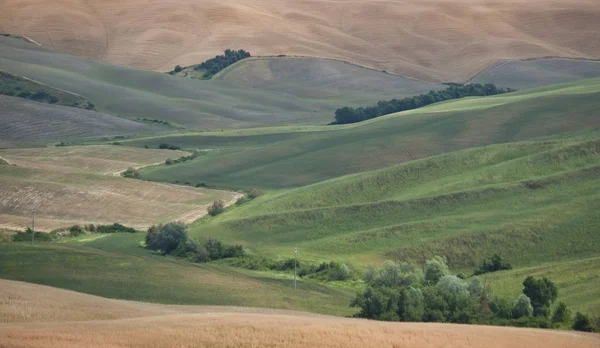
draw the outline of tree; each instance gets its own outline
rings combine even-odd
[[[207,209],[208,214],[212,216],[215,216],[220,214],[223,213],[225,206],[224,202],[221,200],[217,200],[213,202]]]
[[[178,248],[180,244],[187,242],[189,238],[188,234],[183,223],[172,223],[174,222],[157,227],[154,226],[148,229],[148,233],[146,238],[147,242],[147,248],[153,250],[160,250],[163,255],[169,254]]]
[[[521,294],[518,299],[514,303],[512,312],[515,319],[526,316],[532,316],[533,314],[533,306],[532,306],[530,298],[526,295],[525,294]]]
[[[494,254],[491,258],[484,260],[483,264],[474,272],[475,275],[484,274],[484,273],[493,272],[501,270],[509,270],[513,268],[510,264],[503,261],[500,255]]]
[[[556,300],[558,294],[558,289],[557,285],[546,277],[539,278],[537,279],[531,276],[528,276],[523,283],[524,288],[522,292],[531,299],[531,303],[534,309],[534,315],[548,317],[550,305]]]
[[[176,65],[175,69],[174,67],[174,72],[177,73],[181,72],[183,69],[180,65]]]
[[[69,229],[70,235],[70,236],[74,237],[79,236],[85,233],[83,229],[78,225],[74,225]]]
[[[425,274],[425,281],[430,284],[434,285],[444,276],[449,274],[448,267],[444,258],[438,256],[434,256],[434,258],[426,261]]]
[[[469,296],[469,292],[467,289],[467,285],[460,279],[455,276],[451,275],[444,275],[438,282],[436,286],[439,289],[455,295],[465,296]]]
[[[248,198],[252,200],[260,196],[261,195],[261,191],[259,189],[255,188],[253,189],[252,189],[248,195]]]
[[[591,322],[590,318],[586,315],[580,312],[577,312],[575,316],[575,320],[572,329],[577,331],[592,332],[594,331]]]
[[[569,321],[571,316],[571,312],[568,308],[566,304],[564,302],[560,301],[554,311],[552,318],[552,322],[556,323],[565,322]]]

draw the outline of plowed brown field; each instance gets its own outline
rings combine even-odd
[[[599,347],[600,335],[572,332],[496,327],[441,324],[409,323],[388,323],[331,317],[284,311],[224,307],[168,306],[113,300],[43,286],[4,280],[0,280],[0,347],[284,347],[486,347],[539,348],[566,347],[576,348]]]
[[[500,59],[552,56],[600,57],[600,2],[596,0],[436,0],[375,1],[365,0],[336,1],[294,0],[56,0],[3,0],[0,15],[0,31],[27,36],[46,46],[87,57],[130,67],[167,71],[177,64],[186,65],[198,63],[221,52],[226,48],[243,48],[257,55],[290,54],[336,58],[425,80],[465,80],[487,66]]]

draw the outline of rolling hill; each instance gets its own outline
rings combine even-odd
[[[301,260],[319,262],[333,259],[363,269],[370,264],[379,264],[387,259],[423,261],[435,255],[445,256],[454,270],[469,274],[487,257],[498,252],[520,271],[508,291],[519,289],[518,278],[526,274],[551,274],[555,278],[565,279],[564,286],[570,296],[563,298],[572,307],[585,310],[598,307],[599,300],[592,290],[600,285],[600,278],[595,271],[598,267],[600,244],[596,231],[600,224],[597,213],[600,183],[600,137],[598,129],[568,136],[482,147],[417,160],[375,171],[346,176],[296,189],[272,192],[216,218],[201,221],[191,226],[191,234],[200,239],[215,235],[229,243],[240,243],[256,253],[277,258],[287,254],[294,248],[298,248]],[[567,280],[573,268],[578,268],[578,283]],[[509,284],[506,272],[497,282]],[[583,273],[585,263],[590,264],[586,278]],[[554,262],[552,267],[542,266]]]
[[[488,67],[478,74],[469,80],[469,82],[482,84],[491,83],[504,87],[509,87],[517,89],[524,89],[540,87],[552,84],[570,82],[582,79],[600,77],[600,60],[581,60],[554,58],[546,59],[518,60],[502,60]]]
[[[580,130],[600,125],[600,79],[580,81],[489,97],[468,98],[440,103],[351,125],[312,127],[295,126],[242,131],[212,132],[137,139],[123,144],[142,147],[146,145],[153,147],[163,142],[177,145],[183,148],[204,150],[207,154],[196,160],[172,167],[161,166],[145,168],[142,172],[144,178],[157,181],[198,183],[203,182],[225,188],[253,188],[276,189],[302,186],[343,175],[371,170],[430,156],[473,147],[515,141],[520,141],[563,132]]]
[[[359,105],[363,103],[374,103],[383,98],[390,98],[416,94],[441,87],[439,85],[405,78],[329,60],[299,60],[308,69],[328,69],[332,75],[324,78],[312,75],[312,78],[296,81],[302,70],[292,73],[281,90],[270,88],[262,89],[240,84],[234,73],[227,74],[229,81],[216,80],[204,81],[188,79],[155,72],[130,69],[65,54],[32,44],[22,40],[0,36],[0,70],[35,80],[50,86],[82,95],[92,100],[99,111],[131,120],[145,119],[166,121],[174,125],[203,130],[242,127],[254,127],[262,125],[308,123],[324,124],[328,122],[336,108],[342,105]],[[166,131],[175,131],[174,127],[162,127]],[[361,77],[361,82],[354,81],[354,75]],[[301,92],[312,88],[312,93]],[[385,88],[375,87],[380,84]]]
[[[31,224],[31,209],[36,208],[36,230],[46,231],[75,224],[110,224],[117,222],[138,228],[146,228],[152,224],[177,220],[191,222],[206,214],[206,206],[217,198],[233,204],[238,195],[232,192],[153,183],[119,177],[120,173],[131,167],[136,168],[163,162],[168,158],[176,158],[189,154],[181,151],[137,149],[114,146],[87,146],[83,147],[68,147],[13,149],[0,150],[0,156],[6,163],[0,165],[0,227],[22,230]]]
[[[380,347],[384,346],[407,347],[436,347],[451,340],[454,347],[497,347],[525,345],[529,347],[562,347],[585,348],[597,346],[600,342],[597,335],[571,332],[443,324],[389,323],[321,316],[298,312],[225,307],[169,306],[136,302],[118,301],[42,286],[2,280],[0,290],[0,344],[11,346],[30,347],[107,347],[145,347],[157,345],[163,347],[181,347],[193,342],[194,347],[259,347],[284,345],[288,347]]]
[[[176,64],[189,65],[196,64],[214,56],[227,48],[243,48],[257,55],[288,54],[334,58],[429,81],[463,81],[500,59],[558,56],[579,57],[599,57],[600,44],[596,38],[600,32],[600,5],[594,0],[485,1],[481,0],[377,1],[292,1],[254,0],[242,2],[238,0],[214,1],[175,0],[167,2],[156,0],[103,1],[99,2],[67,0],[6,0],[0,19],[0,31],[29,37],[47,47],[123,66],[164,71],[171,70]]]

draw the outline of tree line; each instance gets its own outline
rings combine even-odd
[[[559,326],[570,325],[572,329],[583,331],[595,331],[589,317],[579,311],[573,318],[569,309],[562,301],[553,306],[558,296],[558,286],[546,277],[537,278],[529,276],[524,280],[522,293],[515,301],[490,296],[490,289],[476,275],[466,280],[451,274],[444,258],[436,257],[426,261],[424,269],[412,262],[402,262],[386,261],[380,269],[371,268],[364,274],[364,280],[367,285],[364,291],[357,294],[350,306],[360,308],[357,317],[388,321],[445,322],[471,324],[483,324],[553,328]]]
[[[243,49],[237,50],[226,49],[223,55],[218,55],[200,64],[194,65],[193,69],[197,71],[203,70],[205,71],[202,77],[204,79],[210,79],[220,71],[233,64],[238,61],[242,60],[251,56],[251,54]],[[178,65],[168,74],[175,74],[180,72],[184,69]]]
[[[346,124],[359,122],[389,114],[418,108],[442,101],[461,98],[469,96],[487,96],[501,94],[515,91],[514,89],[508,88],[500,88],[492,84],[461,84],[451,83],[446,89],[440,90],[431,90],[429,93],[401,99],[395,99],[384,101],[379,101],[375,106],[371,106],[354,108],[346,106],[335,110],[335,120],[329,124]]]

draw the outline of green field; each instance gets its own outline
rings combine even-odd
[[[192,161],[172,167],[161,166],[144,169],[143,178],[157,181],[203,183],[225,188],[251,188],[278,189],[302,186],[348,174],[367,171],[430,156],[473,147],[516,141],[521,141],[568,131],[574,131],[600,125],[600,78],[573,83],[557,85],[492,97],[468,98],[436,104],[423,108],[386,116],[353,125],[312,127],[284,127],[243,131],[212,132],[139,139],[125,143],[132,146],[155,146],[163,142],[177,145],[190,150],[205,150],[206,155]]]
[[[0,243],[0,274],[2,278],[43,284],[111,298],[171,304],[220,305],[292,309],[337,315],[348,315],[354,313],[348,304],[353,293],[347,290],[306,282],[299,282],[298,289],[293,290],[293,279],[261,275],[227,267],[195,264],[150,254],[138,244],[145,237],[142,233],[141,234],[111,235],[94,241],[71,244],[46,243],[33,246],[23,243]]]

